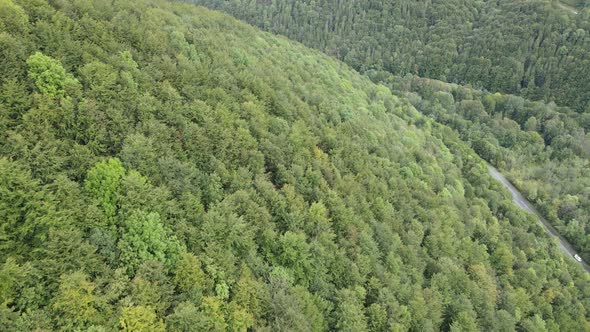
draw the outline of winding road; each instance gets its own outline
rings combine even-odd
[[[569,257],[577,263],[582,265],[587,272],[590,272],[590,266],[584,262],[580,263],[575,260],[573,256],[577,253],[571,244],[560,235],[555,229],[534,207],[500,172],[494,167],[489,164],[487,164],[488,169],[493,178],[501,182],[504,187],[508,189],[512,196],[513,200],[519,207],[532,214],[536,215],[547,232],[552,236],[558,239],[560,247],[565,253],[567,257]]]

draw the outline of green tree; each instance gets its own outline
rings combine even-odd
[[[511,275],[513,270],[513,256],[510,250],[505,246],[501,246],[495,250],[492,256],[495,266],[499,272],[504,274]]]
[[[168,272],[160,262],[150,260],[143,263],[138,267],[135,276],[132,280],[130,285],[131,297],[135,305],[153,308],[159,316],[163,316],[168,310],[173,302],[174,294],[174,287],[168,275]]]
[[[336,330],[349,332],[356,331],[368,331],[367,319],[364,313],[362,304],[363,296],[363,292],[362,287],[354,290],[348,289],[343,289],[338,292],[339,301],[338,302],[338,306],[335,315],[335,324]]]
[[[149,307],[137,306],[131,307],[123,307],[120,319],[120,326],[122,331],[129,332],[161,332],[165,331],[165,325],[163,321],[159,319],[153,309]]]
[[[80,270],[67,275],[63,275],[60,279],[59,289],[54,299],[52,306],[57,324],[59,325],[61,330],[68,331],[82,329],[91,325],[97,320],[96,297],[94,293],[96,286],[93,282],[88,280],[88,276]]]
[[[180,292],[189,300],[198,302],[203,294],[211,292],[212,284],[201,268],[201,263],[197,257],[191,253],[185,253],[187,252],[181,254],[181,255],[175,270],[174,282],[179,292]]]
[[[523,331],[530,332],[537,331],[541,332],[545,332],[548,331],[546,327],[546,322],[542,319],[540,315],[537,314],[533,316],[534,317],[524,319],[522,323],[522,327]]]
[[[21,34],[27,32],[29,23],[28,16],[25,11],[11,0],[0,0],[0,31],[16,34]]]
[[[464,312],[460,312],[455,319],[451,325],[450,330],[452,332],[467,332],[478,331],[479,329],[474,318],[468,313]]]
[[[71,83],[74,80],[72,76],[67,74],[60,62],[50,57],[45,55],[40,52],[36,52],[27,59],[28,74],[31,79],[40,92],[51,97],[64,96],[66,85]]]
[[[282,235],[279,240],[280,248],[280,253],[278,256],[278,263],[285,267],[289,267],[292,272],[294,277],[301,282],[305,282],[308,280],[309,276],[308,272],[310,267],[309,264],[309,247],[306,242],[304,234],[289,232]]]
[[[201,304],[201,309],[206,320],[206,330],[211,331],[225,331],[228,325],[227,324],[223,310],[223,303],[218,299],[214,297],[204,297]]]
[[[254,323],[254,319],[252,315],[244,308],[235,302],[231,301],[226,307],[228,328],[226,329],[231,332],[246,332],[252,327]]]
[[[14,258],[8,257],[0,269],[0,303],[11,303],[17,295],[20,287],[24,284],[28,274],[31,273],[31,266],[28,264],[24,266],[17,264]]]
[[[129,275],[134,275],[136,268],[144,262],[150,260],[154,260],[163,263],[168,269],[173,267],[179,258],[181,251],[181,247],[176,239],[164,226],[161,221],[159,214],[155,213],[148,213],[141,211],[137,211],[128,218],[122,225],[122,234],[117,246],[121,252],[119,258],[121,266],[127,267]]]
[[[110,158],[107,160],[98,162],[93,168],[89,170],[86,177],[85,186],[86,191],[94,198],[95,198],[103,210],[107,218],[111,218],[115,216],[117,212],[117,202],[118,198],[117,194],[120,184],[121,179],[126,173],[125,169],[120,161],[116,158]]]
[[[166,317],[166,324],[169,330],[173,331],[192,332],[207,331],[206,318],[203,314],[195,305],[190,302],[181,302],[176,307],[173,313]]]
[[[368,323],[369,331],[373,332],[386,331],[387,325],[387,320],[388,318],[386,309],[381,304],[373,303],[367,310],[367,318]]]
[[[31,249],[41,245],[47,234],[49,220],[55,216],[51,209],[54,203],[52,196],[41,186],[38,180],[32,178],[31,174],[21,163],[12,161],[0,156],[0,218],[2,222],[0,226],[0,251],[5,256],[12,254],[30,254]]]

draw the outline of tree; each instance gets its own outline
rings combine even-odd
[[[7,32],[13,34],[21,34],[27,32],[29,23],[28,16],[25,11],[11,0],[0,0],[0,31]]]
[[[301,282],[306,282],[310,276],[308,275],[309,267],[309,247],[305,240],[305,234],[295,233],[289,231],[282,235],[279,240],[280,248],[280,253],[277,258],[279,264],[290,269],[294,277]]]
[[[60,62],[50,57],[45,55],[40,52],[36,52],[27,59],[28,74],[31,79],[40,92],[51,97],[55,97],[64,96],[66,85],[70,84],[75,80],[72,76],[67,74]]]
[[[338,304],[335,315],[335,324],[336,330],[345,332],[362,331],[368,331],[367,320],[366,316],[364,314],[362,305],[363,293],[362,287],[354,290],[348,289],[343,289],[338,292]]]
[[[228,331],[233,332],[246,332],[252,327],[254,323],[254,319],[252,315],[244,308],[235,302],[231,301],[226,307],[226,311],[228,327]]]
[[[117,82],[118,77],[117,72],[112,66],[96,61],[84,65],[80,70],[82,81],[92,93],[91,95],[99,99],[112,97],[116,91],[115,85]]]
[[[513,256],[510,250],[506,246],[502,246],[496,249],[493,253],[492,258],[496,268],[499,272],[504,274],[511,275],[513,266]]]
[[[12,254],[25,255],[30,254],[31,249],[40,245],[47,234],[48,224],[49,219],[56,215],[49,209],[54,203],[52,196],[41,186],[38,180],[34,179],[29,171],[18,162],[14,162],[2,157],[0,161],[0,220],[3,220],[0,224],[0,252],[5,256]]]
[[[195,305],[190,302],[181,302],[176,307],[173,313],[166,317],[166,324],[169,330],[173,331],[192,332],[207,331],[206,318],[203,314]]]
[[[522,327],[523,331],[530,332],[536,331],[541,332],[545,332],[549,330],[547,330],[545,321],[542,319],[540,315],[537,314],[533,316],[534,317],[524,319],[522,323]]]
[[[179,292],[189,300],[196,302],[200,301],[201,296],[205,293],[209,293],[211,291],[212,285],[211,281],[205,274],[201,268],[201,264],[197,257],[193,254],[184,252],[181,256],[176,267],[174,279],[175,284]]]
[[[88,276],[79,270],[70,274],[64,275],[60,278],[60,283],[58,292],[54,299],[52,306],[56,321],[62,330],[67,331],[82,329],[91,325],[97,320],[96,299],[94,292],[96,285],[92,282],[88,280]]]
[[[137,267],[147,260],[154,260],[162,263],[169,269],[175,265],[181,253],[181,247],[175,237],[163,226],[159,214],[155,213],[148,213],[141,211],[137,211],[130,216],[122,225],[122,234],[117,246],[121,252],[119,258],[121,266],[127,267],[129,275],[134,275]]]
[[[270,285],[270,297],[268,305],[268,319],[269,327],[274,331],[319,331],[327,329],[323,315],[307,290],[302,287],[292,287],[289,283],[288,276],[286,273],[278,271],[271,276]]]
[[[262,318],[266,304],[269,300],[269,296],[268,289],[265,284],[260,281],[255,279],[251,271],[247,266],[243,266],[241,270],[240,276],[232,290],[232,300],[253,315],[255,319]]]
[[[475,320],[469,313],[465,312],[458,313],[456,318],[451,325],[450,330],[452,332],[464,332],[475,331],[479,330]]]
[[[88,193],[97,200],[98,203],[102,208],[107,218],[111,219],[116,215],[117,209],[117,202],[118,198],[117,193],[121,179],[126,173],[125,169],[119,159],[115,158],[110,158],[110,159],[97,163],[93,168],[88,171],[85,183],[85,188]]]
[[[223,303],[218,299],[214,297],[204,297],[201,304],[201,309],[203,313],[203,317],[205,318],[206,326],[206,331],[218,332],[225,331],[227,328],[227,323],[222,309]]]
[[[0,303],[10,303],[13,301],[25,279],[30,272],[31,268],[29,264],[22,266],[16,263],[15,259],[11,257],[8,257],[0,269]]]
[[[535,116],[532,116],[525,122],[524,129],[528,131],[537,131],[538,129],[538,121]]]
[[[367,314],[368,320],[367,318],[368,323],[369,331],[374,332],[386,331],[387,325],[387,318],[388,318],[386,309],[381,305],[377,303],[373,303],[367,310]]]
[[[122,313],[120,317],[120,326],[122,331],[129,332],[165,332],[165,325],[162,320],[158,318],[153,309],[149,307],[137,306],[133,306],[131,307],[125,307],[122,309]]]
[[[168,272],[162,264],[157,261],[150,260],[142,263],[137,269],[135,276],[130,283],[131,298],[134,304],[154,309],[156,313],[161,317],[168,311],[174,300],[174,287],[168,275]]]

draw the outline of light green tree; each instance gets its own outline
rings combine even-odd
[[[137,267],[143,262],[149,260],[155,260],[163,263],[165,267],[171,268],[178,259],[181,252],[181,246],[174,236],[169,235],[169,231],[162,224],[159,213],[147,213],[142,211],[138,211],[130,216],[124,223],[121,238],[118,244],[120,252],[120,261],[122,265],[127,267],[130,274],[133,275]]]
[[[149,307],[139,306],[134,306],[132,307],[127,307],[123,308],[120,318],[120,326],[122,331],[127,332],[161,332],[165,331],[165,326],[162,320],[158,318],[153,309]]]
[[[65,331],[70,331],[80,329],[88,326],[96,320],[97,311],[95,307],[96,298],[94,292],[96,287],[94,283],[88,280],[88,276],[80,270],[67,275],[63,275],[60,279],[60,283],[58,292],[53,302],[52,306],[57,324]]]
[[[116,205],[117,201],[117,191],[119,187],[121,179],[126,173],[125,169],[119,159],[115,158],[110,158],[110,159],[97,163],[93,168],[88,171],[85,184],[85,188],[88,193],[96,199],[107,217],[115,217],[117,209]]]
[[[40,92],[51,97],[64,96],[66,85],[75,80],[72,76],[67,74],[60,62],[40,52],[36,52],[27,59],[28,74]]]

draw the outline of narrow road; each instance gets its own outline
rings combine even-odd
[[[590,266],[584,262],[582,263],[577,262],[573,257],[577,253],[571,244],[560,235],[555,229],[534,207],[497,169],[489,164],[487,164],[489,171],[493,178],[501,182],[504,187],[508,189],[512,196],[514,202],[522,209],[537,216],[539,220],[547,232],[552,236],[558,239],[560,247],[565,253],[566,255],[577,263],[582,265],[587,272],[590,272]]]
[[[565,4],[561,2],[557,2],[557,5],[562,8],[572,13],[577,15],[578,14],[578,10],[575,8],[569,5]]]

